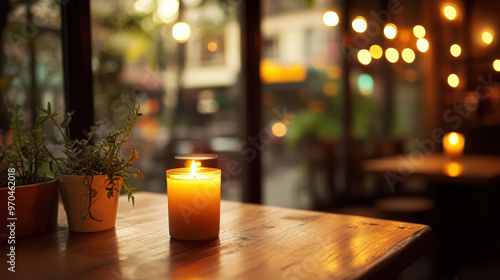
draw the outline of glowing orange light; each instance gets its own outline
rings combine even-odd
[[[443,145],[444,151],[447,156],[451,158],[458,158],[462,155],[465,141],[463,134],[455,132],[451,132],[451,133],[445,135],[443,139]]]
[[[461,52],[461,48],[460,45],[456,44],[452,44],[454,45],[450,46],[450,52],[452,56],[456,57],[460,56]]]
[[[402,56],[403,60],[407,63],[411,63],[413,62],[415,58],[415,54],[413,50],[409,48],[405,48],[402,52]]]
[[[423,38],[419,39],[418,39],[416,44],[417,46],[417,48],[420,52],[425,53],[429,48],[429,43],[427,39]]]
[[[493,35],[492,33],[488,31],[484,31],[482,34],[482,41],[486,44],[488,45],[492,43],[493,39]]]
[[[443,13],[445,17],[449,20],[454,20],[457,16],[457,12],[455,8],[455,7],[448,5],[443,8]]]
[[[447,175],[451,177],[456,177],[463,173],[463,165],[457,162],[451,161],[453,162],[446,163],[445,168],[444,170]]]
[[[218,47],[217,43],[213,41],[211,43],[210,41],[207,45],[207,47],[210,52],[214,52],[217,51]]]
[[[399,54],[397,50],[394,48],[388,48],[387,50],[386,48],[385,54],[386,58],[389,62],[393,63],[397,62],[399,58]]]
[[[371,55],[374,59],[380,59],[382,57],[383,53],[383,52],[382,48],[378,45],[372,45],[369,50]]]
[[[286,134],[287,130],[286,126],[284,123],[280,122],[276,122],[272,127],[272,133],[277,137],[282,137]]]
[[[500,59],[495,59],[493,63],[493,67],[495,71],[500,72]]]
[[[371,61],[371,55],[369,51],[365,49],[362,49],[358,52],[357,57],[359,62],[364,65],[368,65]]]
[[[456,88],[459,84],[459,77],[455,74],[450,74],[448,77],[447,81],[449,85],[450,86],[454,88]]]
[[[301,82],[307,80],[307,71],[305,67],[301,65],[286,65],[288,66],[281,65],[269,60],[264,60],[261,61],[260,73],[262,81],[267,84],[272,83],[295,82]]]
[[[424,27],[420,25],[415,25],[413,29],[413,34],[414,32],[415,37],[419,38],[423,38],[425,36],[426,32],[425,28]]]

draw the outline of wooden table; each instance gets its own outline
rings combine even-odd
[[[476,155],[464,155],[460,160],[452,161],[442,154],[434,154],[420,157],[408,155],[401,155],[362,161],[362,170],[366,172],[379,173],[383,173],[390,172],[394,175],[404,178],[411,176],[418,176],[435,181],[439,181],[449,183],[458,183],[476,185],[487,185],[497,182],[500,177],[500,156]]]
[[[135,208],[128,204],[125,197],[121,198],[115,229],[87,234],[68,232],[64,212],[61,208],[59,225],[57,231],[49,234],[18,240],[16,246],[16,274],[7,271],[5,261],[7,245],[1,243],[2,267],[0,279],[208,279],[388,279],[394,277],[431,246],[431,228],[424,225],[352,216],[265,206],[228,201],[223,201],[221,205],[221,229],[219,239],[203,243],[182,242],[169,239],[167,213],[167,199],[165,194],[137,193]]]
[[[433,154],[435,155],[424,156],[419,161],[415,156],[407,155],[401,155],[363,161],[362,166],[363,171],[385,176],[386,182],[398,182],[404,183],[408,178],[419,177],[426,181],[436,206],[433,213],[434,223],[434,243],[437,255],[435,265],[438,275],[435,279],[456,279],[460,263],[464,256],[474,256],[474,248],[489,247],[490,242],[497,245],[498,239],[498,230],[483,226],[493,221],[498,221],[498,215],[500,175],[500,157],[485,155],[465,155],[459,160],[454,163],[442,154]],[[386,180],[391,177],[391,181]]]

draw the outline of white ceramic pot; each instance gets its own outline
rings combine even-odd
[[[106,182],[107,175],[96,175],[89,178],[91,181],[91,198],[87,188],[84,183],[85,176],[65,175],[60,177],[60,185],[61,197],[67,216],[68,225],[70,231],[79,232],[94,232],[101,231],[113,228],[115,224],[120,191],[121,187],[121,180],[117,180],[115,187],[119,190],[112,193],[115,195],[108,199],[107,194],[108,181]],[[89,211],[89,203],[91,205]]]
[[[14,234],[16,239],[44,233],[50,230],[55,229],[57,225],[58,203],[57,181],[53,180],[47,182],[20,186],[16,187],[13,195],[15,199],[9,199],[10,194],[8,188],[4,188],[0,189],[0,204],[2,209],[0,209],[0,220],[4,223],[14,222],[15,226]],[[0,229],[0,240],[6,241],[11,234],[11,230],[3,225]],[[9,201],[13,203],[13,216],[9,215],[8,204]],[[16,218],[16,220],[7,220],[7,218]]]

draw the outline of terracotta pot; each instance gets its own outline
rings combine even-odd
[[[84,176],[65,175],[60,178],[61,199],[63,203],[67,216],[69,230],[75,232],[94,232],[101,231],[113,228],[115,225],[119,196],[119,192],[121,188],[121,180],[117,181],[116,187],[118,191],[114,191],[114,196],[108,199],[107,196],[108,191],[104,188],[109,187],[106,181],[107,175],[96,175],[91,177],[91,187],[93,194],[91,201],[90,213],[88,212],[89,206],[89,197],[87,189],[84,184]]]
[[[15,200],[11,201],[14,203],[14,216],[9,215],[8,207],[9,189],[5,188],[0,189],[0,220],[4,223],[10,224],[12,222],[16,223],[13,231],[5,226],[0,227],[0,240],[4,241],[7,240],[11,233],[15,233],[16,239],[44,233],[50,230],[55,229],[57,225],[58,203],[57,180],[47,182],[15,187]],[[7,220],[7,218],[17,218],[17,220]]]

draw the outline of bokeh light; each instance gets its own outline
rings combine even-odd
[[[425,28],[424,27],[420,25],[416,25],[415,27],[414,25],[413,31],[413,35],[414,33],[415,37],[419,38],[423,38],[425,36],[426,32]]]
[[[448,5],[443,8],[443,13],[445,17],[449,20],[453,20],[455,19],[457,15],[457,11],[456,11],[455,7]]]
[[[287,131],[287,127],[286,126],[283,122],[277,122],[275,123],[274,123],[271,129],[274,136],[278,137],[282,137],[286,135]]]
[[[365,18],[361,16],[357,16],[353,21],[352,23],[352,27],[356,32],[360,33],[364,32],[367,28],[367,22]]]
[[[211,52],[216,52],[218,48],[218,46],[216,42],[214,41],[212,41],[207,44],[207,49]]]
[[[339,17],[337,13],[333,11],[328,11],[324,13],[323,18],[323,22],[328,26],[334,26],[338,25],[339,21]]]
[[[488,31],[485,31],[483,32],[481,37],[483,42],[488,45],[492,43],[493,39],[493,35],[492,33]]]
[[[397,62],[399,58],[399,54],[397,50],[394,48],[388,48],[385,52],[386,59],[390,62],[393,63]]]
[[[418,39],[416,44],[417,46],[417,48],[420,52],[425,53],[429,48],[429,42],[424,38],[420,38],[422,39]]]
[[[360,93],[365,96],[369,96],[372,95],[374,88],[374,80],[371,75],[367,74],[362,74],[358,76],[357,82],[358,88]]]
[[[461,48],[460,45],[456,44],[454,44],[450,46],[450,52],[452,56],[456,57],[460,56],[461,52]]]
[[[190,35],[190,28],[188,24],[184,22],[179,22],[175,24],[172,29],[172,34],[175,40],[180,43],[186,42],[189,39]]]
[[[498,72],[500,72],[500,59],[495,59],[493,63],[493,69]]]
[[[323,93],[327,96],[333,96],[337,95],[338,91],[338,88],[336,84],[332,82],[326,82],[323,86]]]
[[[170,23],[174,21],[177,17],[179,9],[179,2],[176,0],[158,0],[158,7],[156,12],[156,16],[164,23]]]
[[[450,86],[454,88],[456,88],[459,84],[459,77],[455,74],[450,74],[447,79],[447,81],[449,85]],[[451,135],[449,136],[451,137]],[[451,140],[451,138],[449,139]]]
[[[372,45],[369,50],[369,51],[371,55],[374,59],[380,59],[382,57],[383,53],[383,49],[378,45]]]
[[[412,49],[408,48],[405,48],[402,52],[402,54],[401,55],[403,60],[407,63],[412,63],[414,61],[415,57],[415,53]]]
[[[397,33],[397,26],[392,23],[388,23],[384,28],[384,35],[389,39],[394,39],[396,37]]]
[[[137,0],[134,4],[134,9],[137,11],[144,13],[148,13],[152,11],[154,7],[154,4],[152,0]]]
[[[357,57],[359,62],[364,65],[368,65],[371,61],[371,55],[369,51],[365,49],[362,49],[358,52]]]

